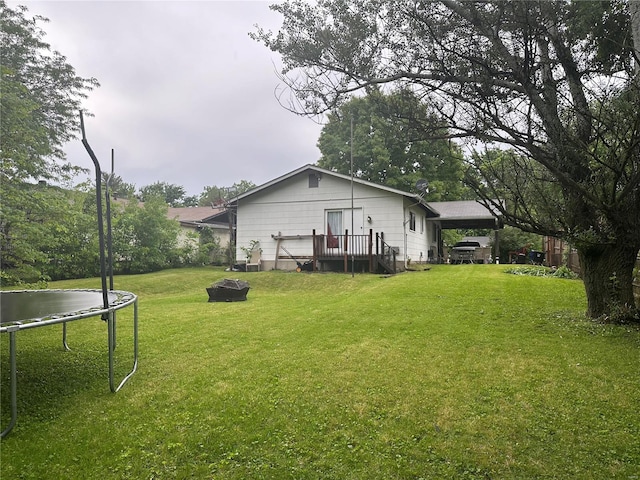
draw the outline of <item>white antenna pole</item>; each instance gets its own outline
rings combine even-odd
[[[355,275],[355,268],[354,247],[355,239],[353,229],[353,172],[353,114],[351,117],[351,132],[349,141],[351,149],[351,277],[353,278]]]
[[[351,182],[351,234],[352,240],[351,244],[351,249],[352,279],[354,276],[355,267],[354,264],[355,261],[354,256],[354,252],[353,252],[355,244],[354,229],[354,189],[353,174],[354,176],[353,167],[353,116],[351,116],[350,131],[350,160]]]

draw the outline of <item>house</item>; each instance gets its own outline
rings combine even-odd
[[[452,219],[442,218],[437,203],[428,203],[419,195],[376,184],[320,168],[313,165],[306,165],[237,196],[230,201],[230,207],[235,210],[237,235],[236,253],[238,261],[255,259],[255,252],[249,252],[251,246],[260,253],[259,263],[262,269],[309,269],[351,271],[383,271],[392,272],[405,269],[411,262],[418,263],[437,261],[443,257],[441,230]],[[491,218],[491,225],[496,225],[495,217],[485,210],[484,215]]]
[[[198,233],[204,229],[209,229],[214,236],[218,238],[221,247],[225,248],[229,245],[233,230],[229,224],[229,212],[223,207],[208,206],[206,207],[170,207],[167,213],[167,217],[178,221],[181,227],[181,231],[178,239],[179,245],[184,245],[188,242],[192,242],[197,245],[199,235],[193,235]]]

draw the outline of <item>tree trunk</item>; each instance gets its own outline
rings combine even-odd
[[[602,245],[578,249],[581,267],[588,302],[587,317],[618,323],[638,320],[633,291],[633,271],[640,246],[627,245]]]
[[[640,74],[640,61],[637,59],[640,59],[640,1],[634,0],[628,2],[628,6],[630,14],[631,20],[631,28],[634,47],[636,54],[635,68],[636,74]]]

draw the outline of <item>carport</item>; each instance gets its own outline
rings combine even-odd
[[[504,227],[502,220],[498,213],[492,211],[477,201],[470,200],[468,201],[460,201],[428,202],[429,207],[435,211],[438,215],[427,220],[438,224],[438,258],[442,258],[444,250],[441,232],[444,229],[490,229],[494,231],[494,252],[499,251],[499,230]]]

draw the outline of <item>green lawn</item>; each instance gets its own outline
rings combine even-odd
[[[19,416],[17,426],[1,444],[1,479],[37,479],[211,479],[338,479],[501,478],[640,479],[640,331],[637,327],[601,325],[584,320],[585,295],[580,281],[508,275],[500,265],[444,265],[394,276],[267,272],[228,273],[208,268],[173,270],[153,274],[116,278],[116,288],[135,292],[140,297],[140,363],[138,371],[117,395],[109,392],[107,377],[106,325],[97,318],[69,324],[70,353],[62,350],[59,326],[18,333]],[[224,277],[246,279],[251,285],[247,303],[208,303],[205,287]],[[119,311],[118,371],[125,373],[131,365],[131,311]],[[2,335],[2,423],[8,422],[8,340]],[[99,280],[54,282],[52,288],[99,287]]]

